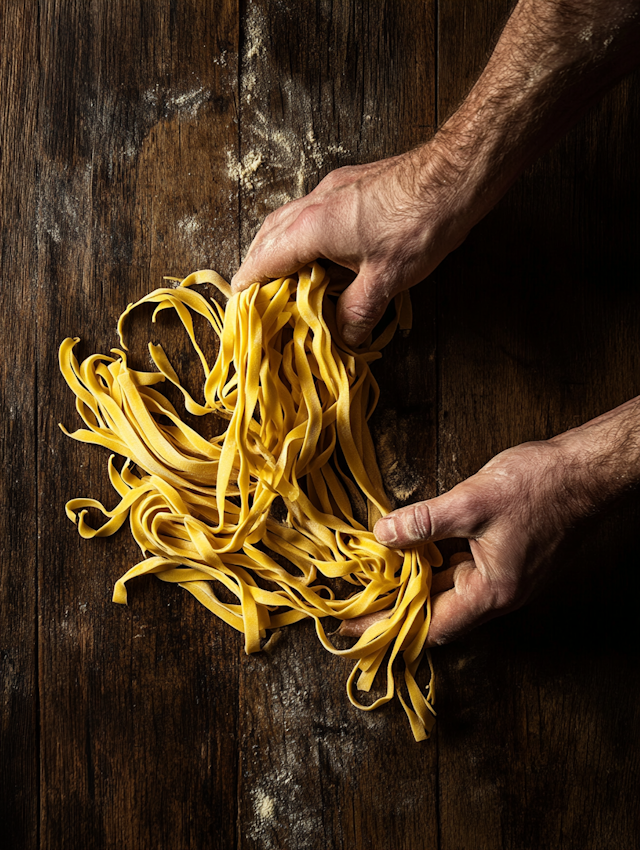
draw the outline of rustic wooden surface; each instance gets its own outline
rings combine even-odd
[[[109,540],[82,541],[64,515],[63,502],[81,493],[114,502],[105,473],[106,452],[65,439],[56,424],[76,425],[73,401],[57,369],[57,345],[67,335],[81,335],[83,355],[115,345],[115,320],[128,303],[161,283],[161,276],[211,266],[230,276],[265,213],[309,189],[332,168],[401,152],[427,138],[459,101],[484,62],[510,3],[398,0],[388,3],[258,0],[254,2],[11,2],[0,9],[0,140],[1,290],[5,356],[2,362],[1,758],[3,846],[14,848],[240,849],[487,850],[624,850],[637,845],[640,733],[638,504],[626,504],[592,526],[552,593],[436,653],[439,720],[431,742],[415,745],[399,705],[371,714],[351,709],[343,689],[349,666],[324,652],[306,623],[291,629],[270,655],[244,656],[242,639],[178,589],[147,579],[133,584],[128,609],[110,604],[113,583],[138,556],[126,530]],[[640,76],[627,79],[522,178],[496,209],[415,295],[415,331],[393,342],[378,369],[383,395],[375,429],[391,496],[400,504],[450,488],[508,445],[553,435],[640,392],[639,190]],[[197,379],[184,348],[183,375]]]

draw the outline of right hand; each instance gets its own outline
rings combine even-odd
[[[328,174],[311,193],[280,208],[267,217],[253,242],[243,263],[232,281],[232,290],[237,292],[256,282],[260,283],[292,273],[318,258],[333,261],[358,275],[342,294],[337,304],[337,323],[343,339],[348,345],[357,346],[366,338],[383,314],[389,302],[397,293],[414,285],[430,274],[445,256],[462,242],[474,221],[454,213],[453,203],[457,196],[452,184],[451,168],[429,143],[421,148],[396,157],[365,165],[341,168]]]
[[[519,608],[542,587],[551,573],[562,568],[564,559],[563,545],[578,520],[589,512],[580,480],[586,471],[568,461],[561,445],[552,440],[522,444],[500,453],[475,474],[441,496],[398,509],[379,521],[375,528],[376,538],[386,546],[406,548],[431,540],[467,538],[471,551],[452,556],[449,568],[434,575],[432,589],[432,618],[428,639],[429,646],[447,643],[488,620]]]

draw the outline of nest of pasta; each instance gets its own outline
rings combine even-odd
[[[399,551],[378,544],[371,529],[389,509],[368,424],[380,393],[369,366],[399,326],[411,323],[408,295],[397,296],[397,316],[376,340],[356,351],[344,346],[336,332],[334,298],[338,290],[318,263],[290,276],[231,295],[230,286],[212,270],[193,273],[176,286],[156,290],[126,309],[118,324],[121,348],[78,362],[73,352],[77,339],[65,339],[60,348],[61,371],[77,399],[77,410],[87,426],[68,436],[111,449],[107,473],[121,500],[113,511],[89,497],[71,500],[65,509],[84,538],[112,535],[129,518],[132,533],[145,558],[116,582],[113,601],[126,604],[128,580],[146,573],[182,586],[221,619],[244,634],[247,654],[258,651],[268,632],[311,617],[325,649],[356,661],[346,685],[350,701],[369,711],[399,695],[417,741],[428,737],[435,717],[433,672],[424,692],[414,678],[422,657],[430,621],[431,567],[442,563],[434,545]],[[128,315],[144,302],[155,305],[153,320],[159,311],[173,309],[186,330],[204,372],[204,403],[197,402],[182,384],[161,345],[148,344],[155,371],[130,369],[122,332]],[[197,417],[216,415],[228,421],[224,433],[209,439],[189,425],[158,387],[167,380],[181,392],[187,412]],[[344,621],[365,617],[368,625],[352,647],[337,649],[321,622],[328,617]],[[210,367],[195,335],[193,313],[207,321],[220,340],[215,363]],[[369,692],[378,673],[386,676],[386,691],[368,706],[358,701],[353,690]],[[189,287],[211,283],[227,300],[225,307]],[[366,517],[356,518],[351,497],[356,486],[366,501]],[[402,656],[407,699],[393,681],[397,657]],[[87,524],[87,512],[96,507],[107,519],[98,530]],[[272,508],[278,499],[285,505],[286,517],[277,519]],[[119,470],[114,463],[115,454],[127,459]],[[347,594],[334,591],[337,583],[350,588]]]

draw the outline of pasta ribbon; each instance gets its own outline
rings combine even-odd
[[[434,674],[424,693],[414,678],[425,649],[430,620],[431,567],[442,563],[438,550],[431,544],[403,551],[385,548],[371,532],[376,519],[390,511],[368,424],[380,394],[370,367],[397,327],[411,324],[408,294],[396,297],[396,317],[380,336],[358,351],[347,348],[336,332],[335,303],[339,290],[316,262],[293,275],[232,295],[229,285],[213,271],[199,271],[186,277],[178,286],[158,289],[127,307],[118,324],[121,348],[78,362],[73,352],[78,339],[65,339],[60,348],[60,366],[86,427],[68,435],[111,450],[107,474],[121,501],[112,511],[90,498],[72,499],[65,508],[83,538],[112,535],[127,519],[144,559],[117,580],[112,600],[126,604],[128,581],[151,572],[163,581],[177,583],[221,619],[244,634],[246,653],[259,651],[268,632],[310,617],[325,649],[356,662],[345,686],[351,703],[364,710],[373,710],[398,695],[417,741],[428,737],[434,723]],[[149,352],[157,371],[139,372],[128,367],[124,332],[127,316],[141,304],[154,304],[153,321],[161,310],[173,310],[186,330],[203,371],[203,404],[191,397],[161,347],[149,343]],[[187,411],[197,417],[215,415],[227,421],[225,433],[208,440],[186,422],[157,386],[168,381],[180,390]],[[378,614],[350,648],[337,649],[321,622],[326,616],[343,620]],[[211,366],[197,341],[192,315],[202,316],[219,338],[216,361]],[[369,692],[379,672],[386,677],[386,691],[370,704],[362,704],[353,691]],[[227,301],[225,307],[190,288],[197,284],[212,284]],[[405,698],[393,678],[399,655],[404,661]],[[96,530],[86,521],[89,508],[102,512],[107,521]],[[272,509],[278,497],[286,507],[286,520],[278,520]],[[114,462],[114,454],[126,459],[119,472]],[[345,599],[336,587],[352,587]]]

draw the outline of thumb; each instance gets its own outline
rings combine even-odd
[[[448,492],[434,499],[412,504],[392,512],[378,521],[374,529],[375,536],[382,545],[397,548],[404,548],[420,544],[428,540],[438,540],[454,537],[468,538],[477,536],[488,518],[486,499],[482,498],[469,479],[458,485]]]
[[[359,274],[341,295],[337,303],[336,318],[339,331],[342,338],[347,345],[355,347],[361,344],[382,317],[394,293],[390,287],[386,285],[384,281],[372,272],[361,269]]]

